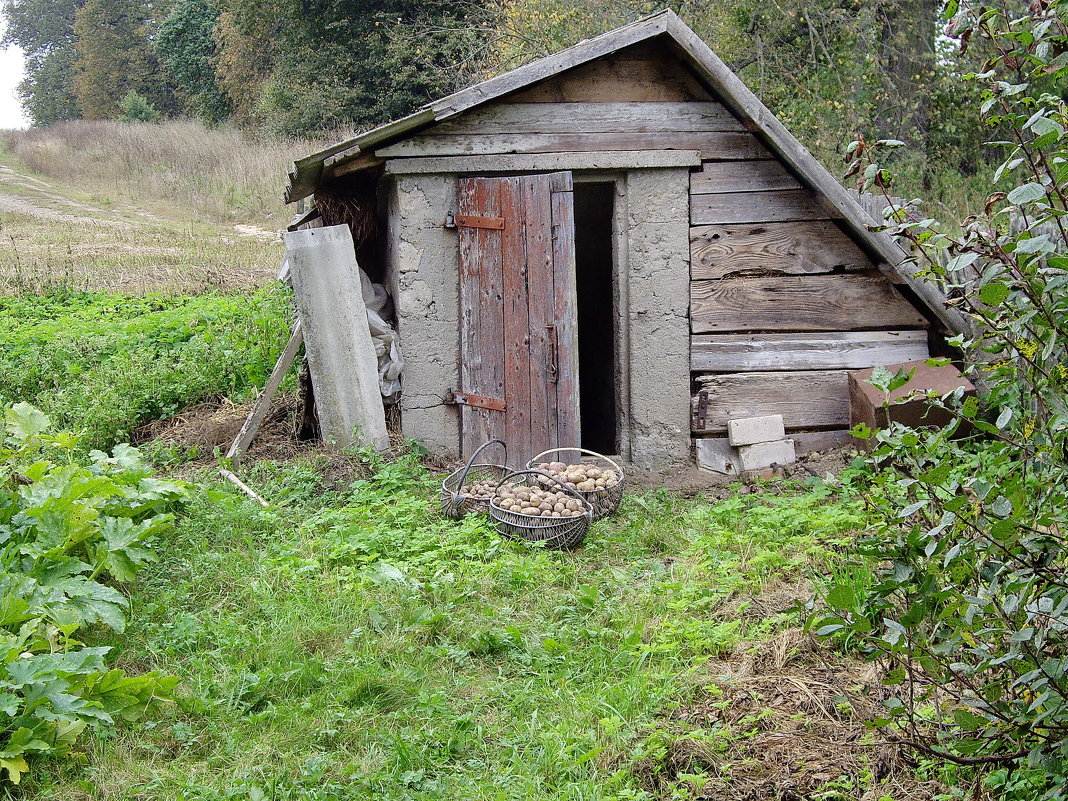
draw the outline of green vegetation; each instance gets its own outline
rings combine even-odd
[[[152,546],[173,526],[171,511],[186,498],[183,486],[153,478],[135,449],[119,445],[111,457],[95,450],[86,465],[74,460],[75,435],[51,433],[48,417],[25,403],[2,407],[4,428],[0,438],[0,602],[0,666],[0,773],[6,781],[17,785],[29,768],[27,757],[67,755],[87,726],[111,725],[117,720],[134,721],[177,686],[177,679],[153,671],[134,676],[104,666],[110,647],[85,645],[105,628],[120,634],[128,624],[130,600],[112,584],[132,582],[144,565],[156,559]]]
[[[483,520],[448,521],[436,509],[439,485],[412,453],[391,462],[363,453],[344,460],[306,459],[286,464],[260,462],[247,478],[277,505],[266,511],[232,491],[199,493],[161,550],[167,555],[145,573],[131,600],[138,614],[124,635],[103,636],[125,662],[181,677],[175,705],[160,715],[97,740],[86,752],[87,765],[42,763],[26,789],[38,799],[65,799],[80,791],[88,798],[207,799],[497,798],[644,799],[641,770],[666,742],[660,718],[714,679],[706,664],[731,652],[741,642],[768,636],[798,621],[792,612],[748,619],[716,614],[726,600],[783,577],[798,580],[811,570],[822,571],[865,518],[857,502],[831,503],[827,488],[795,489],[780,497],[751,494],[720,503],[689,501],[663,491],[627,496],[619,517],[595,524],[583,550],[573,554],[546,551],[501,539]],[[757,722],[718,735],[724,744],[753,735]],[[356,475],[339,483],[326,483],[342,464]]]
[[[195,402],[225,396],[240,400],[253,386],[262,386],[288,336],[288,299],[281,290],[262,290],[249,296],[209,294],[192,297],[133,297],[99,293],[54,292],[46,295],[0,296],[0,402],[29,401],[44,410],[62,426],[83,429],[85,446],[106,447],[128,438],[138,424],[167,417]]]

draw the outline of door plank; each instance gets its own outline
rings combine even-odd
[[[528,320],[530,340],[529,357],[531,451],[525,454],[524,461],[535,453],[553,445],[547,439],[555,439],[558,421],[557,414],[556,387],[549,374],[548,365],[552,336],[556,323],[555,297],[553,291],[553,270],[551,240],[551,202],[548,177],[543,175],[520,178],[523,207],[523,215],[526,225],[526,266],[528,273]]]
[[[551,198],[553,264],[554,268],[553,290],[555,299],[557,326],[557,447],[578,447],[581,443],[580,418],[580,394],[578,376],[577,302],[574,283],[576,266],[574,212],[572,177],[570,173],[556,173],[553,178]]]
[[[929,322],[883,277],[837,275],[760,278],[741,278],[691,281],[691,325],[693,333],[764,331],[835,331],[866,329],[926,328]]]
[[[856,244],[831,221],[795,221],[789,222],[713,225],[690,228],[692,279],[715,279],[738,273],[755,272],[790,274],[826,273],[836,269],[853,270],[870,269],[873,265]]]
[[[698,376],[699,388],[707,394],[706,423],[701,427],[696,416],[698,397],[693,398],[694,417],[693,430],[700,433],[725,431],[727,422],[733,419],[781,414],[787,429],[822,428],[843,428],[849,426],[848,372],[835,371],[759,372]]]
[[[793,176],[789,174],[779,161],[773,159],[741,162],[705,162],[701,171],[692,173],[690,181],[690,194],[748,192],[778,190],[795,190],[801,188],[801,184]]]
[[[793,333],[777,334],[728,334],[694,335],[691,339],[691,371],[738,372],[770,370],[835,369],[855,369],[927,359],[929,355],[927,333],[921,330],[897,331],[837,332],[804,334]]]
[[[828,219],[830,215],[807,190],[778,190],[770,191],[691,195],[691,221],[693,225],[779,222],[797,220]]]
[[[458,135],[428,135],[416,136],[375,151],[376,156],[383,158],[478,155],[517,153],[585,152],[644,150],[698,150],[706,159],[768,159],[771,153],[749,132],[685,132],[657,134],[619,132],[615,133],[490,134]]]
[[[525,241],[526,226],[522,216],[523,204],[518,178],[505,178],[500,181],[501,215],[508,221],[502,236],[504,307],[504,358],[506,417],[506,440],[512,462],[521,465],[531,454],[531,436],[529,415],[531,396],[529,364],[531,359],[527,299],[528,290]]]

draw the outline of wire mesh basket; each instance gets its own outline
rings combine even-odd
[[[501,480],[510,474],[511,470],[503,464],[483,463],[475,464],[475,460],[481,451],[494,444],[500,445],[504,455],[503,461],[507,463],[507,446],[502,440],[489,440],[473,452],[464,467],[455,471],[442,481],[441,504],[443,513],[452,519],[460,519],[469,514],[486,512],[492,491],[487,492],[484,497],[463,491],[473,484],[492,482],[496,487]]]
[[[533,457],[527,464],[527,468],[540,469],[539,465],[547,463],[545,457],[551,455],[564,455],[565,458],[549,459],[548,464],[557,461],[569,464],[589,464],[591,460],[601,471],[608,470],[614,472],[618,477],[617,482],[601,488],[583,490],[569,484],[565,485],[568,489],[572,489],[593,507],[593,519],[598,520],[614,513],[620,505],[625,485],[625,475],[623,470],[616,462],[604,455],[587,449],[576,447],[566,447],[546,450]],[[585,462],[582,457],[593,457]]]
[[[571,550],[581,545],[593,519],[593,508],[580,494],[570,489],[550,475],[536,470],[529,469],[513,473],[501,479],[488,507],[488,515],[497,522],[497,530],[504,536],[543,544],[550,549]],[[580,514],[565,517],[536,516],[503,508],[500,504],[503,498],[500,492],[506,482],[511,486],[517,486],[544,489],[555,484],[556,488],[572,496],[580,505]]]

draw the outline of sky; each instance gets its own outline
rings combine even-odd
[[[19,128],[27,127],[29,123],[24,114],[19,100],[16,93],[17,86],[23,76],[23,55],[21,49],[13,46],[0,51],[0,129]],[[3,28],[3,20],[0,16],[0,33]]]

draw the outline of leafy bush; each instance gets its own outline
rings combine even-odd
[[[121,113],[120,120],[127,122],[141,122],[154,123],[159,121],[161,115],[144,96],[135,91],[131,90],[124,97],[118,106]]]
[[[959,392],[931,401],[954,417],[946,430],[916,431],[897,425],[879,433],[875,459],[887,467],[872,498],[883,514],[882,526],[861,544],[861,552],[880,566],[868,587],[834,586],[826,599],[835,613],[817,621],[818,634],[846,633],[873,656],[886,658],[891,694],[883,723],[921,750],[966,765],[1002,763],[1025,768],[1054,794],[1068,775],[1068,462],[1068,202],[1068,116],[1063,98],[1051,92],[1068,78],[1068,1],[1032,4],[1028,15],[1009,19],[993,8],[951,4],[948,10],[963,47],[972,39],[985,38],[996,54],[983,74],[970,76],[986,89],[981,111],[1015,133],[997,177],[1004,183],[959,235],[949,236],[933,220],[895,221],[890,230],[912,240],[927,261],[927,274],[947,291],[975,328],[955,341],[973,362],[976,379],[990,389],[983,405]],[[868,185],[887,186],[892,178],[875,162],[865,170]],[[883,372],[872,381],[886,392],[902,384],[908,376]]]
[[[167,417],[187,405],[213,397],[239,397],[265,380],[288,335],[286,293],[271,289],[250,296],[218,295],[137,298],[99,293],[64,293],[0,298],[0,402],[29,401],[54,417],[61,426],[85,428],[84,445],[105,447],[129,437],[134,428],[145,421]]]
[[[3,433],[0,437],[0,716],[0,769],[9,781],[18,785],[30,755],[64,755],[87,726],[137,718],[156,698],[165,698],[178,680],[153,672],[136,677],[106,667],[107,647],[86,647],[76,636],[97,623],[121,633],[127,623],[127,596],[102,581],[131,582],[141,566],[153,560],[152,541],[172,526],[172,510],[182,502],[186,492],[179,484],[152,478],[134,447],[119,445],[110,456],[94,450],[87,465],[74,460],[75,435],[48,433],[50,420],[26,402],[3,408]]]

